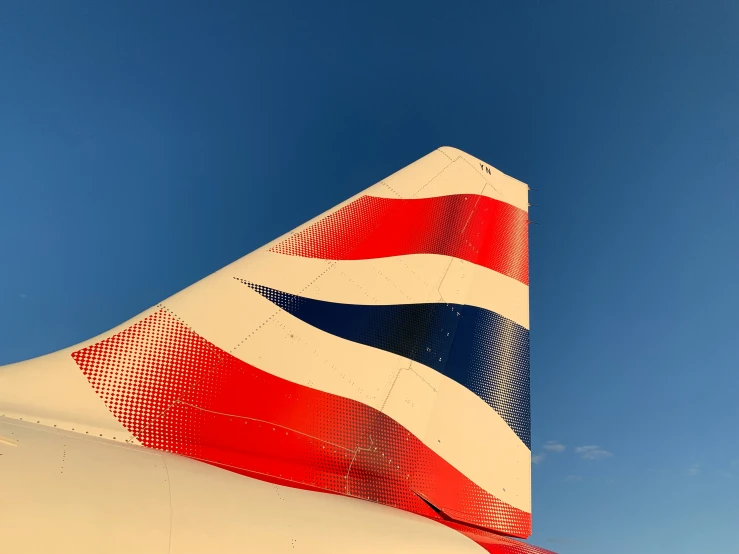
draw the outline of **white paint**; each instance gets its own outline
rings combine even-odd
[[[182,457],[133,446],[0,418],[0,434],[14,436],[20,446],[13,449],[0,447],[0,538],[3,551],[19,554],[55,553],[62,554],[200,554],[204,552],[277,554],[345,552],[403,554],[416,551],[435,554],[482,554],[486,551],[462,534],[424,517],[366,501],[269,484]]]

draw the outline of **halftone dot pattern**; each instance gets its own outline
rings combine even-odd
[[[298,486],[354,496],[414,512],[438,520],[444,519],[413,491],[418,491],[463,522],[519,537],[530,535],[531,514],[510,506],[480,488],[394,420],[365,404],[289,382],[241,361],[203,339],[163,309],[122,332],[71,354],[89,381],[114,414],[144,445],[188,456],[248,475],[267,475]]]
[[[365,305],[343,304],[305,298],[246,281],[239,280],[290,314],[321,330],[341,338],[397,354],[431,367],[462,385],[481,398],[499,414],[523,442],[530,448],[529,345],[528,330],[494,312],[473,306],[439,303],[400,304],[396,305]]]
[[[184,397],[200,401],[215,392],[197,385],[206,372],[217,365],[220,359],[220,350],[194,333],[165,310],[160,310],[125,330],[104,340],[73,353],[72,357],[82,369],[92,386],[118,420],[146,446],[168,450],[176,449],[183,454],[192,454],[187,450],[188,440],[175,444],[170,442],[183,428],[190,428],[187,423],[169,419],[165,413],[173,404]],[[161,414],[165,415],[152,426],[152,422]]]
[[[356,246],[369,238],[383,222],[387,218],[394,215],[401,206],[390,199],[363,196],[317,222],[273,247],[271,251],[284,254],[306,257],[332,259],[353,259],[348,257]],[[337,257],[320,255],[328,252],[332,253]],[[352,221],[364,223],[360,225],[347,224]]]
[[[486,401],[508,424],[530,450],[531,445],[530,434],[530,359],[529,330],[494,312],[470,306],[460,308],[461,316],[454,342],[445,371],[448,376],[464,385]]]
[[[287,255],[336,260],[360,260],[423,253],[445,255],[465,260],[491,269],[528,285],[528,216],[526,212],[504,202],[484,196],[468,194],[418,199],[394,199],[363,196],[272,247],[271,251]]]
[[[530,449],[530,358],[529,335],[527,330],[495,313],[489,312],[485,314],[478,314],[473,342],[479,347],[470,352],[470,362],[467,368],[470,381],[474,388],[483,390],[485,398],[490,398],[496,410],[509,424]]]

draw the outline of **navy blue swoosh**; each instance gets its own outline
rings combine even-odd
[[[492,311],[469,305],[437,303],[386,305],[361,305],[327,302],[298,296],[239,279],[242,282],[290,314],[321,330],[341,338],[394,353],[431,367],[462,385],[481,398],[501,416],[524,443],[530,448],[529,335],[528,330]]]

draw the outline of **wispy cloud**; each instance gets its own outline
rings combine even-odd
[[[598,460],[607,458],[613,456],[612,453],[598,446],[594,445],[589,445],[587,446],[579,446],[575,448],[575,452],[580,455],[582,459],[589,460]]]
[[[532,463],[537,464],[541,463],[545,458],[546,454],[541,453],[543,454],[532,455],[531,459]]]
[[[579,475],[568,475],[565,477],[565,481],[581,481],[582,479],[583,478]]]
[[[545,443],[543,447],[547,451],[559,453],[563,452],[566,448],[565,445],[561,444],[554,440],[550,440]]]
[[[735,479],[735,475],[733,473],[726,471],[720,471],[719,470],[718,475],[727,479],[733,480]]]
[[[699,474],[701,470],[700,469],[700,465],[699,463],[695,463],[690,466],[687,470],[687,472],[686,472],[688,476],[695,476]]]
[[[20,298],[25,298],[28,296],[24,293],[19,293],[18,296]]]

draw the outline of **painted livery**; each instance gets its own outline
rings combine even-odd
[[[93,523],[111,533],[144,529],[157,539],[135,548],[144,552],[259,551],[337,552],[350,549],[371,552],[546,552],[509,537],[527,538],[531,532],[527,186],[456,149],[443,147],[271,243],[246,256],[101,336],[53,354],[0,369],[0,488],[20,497],[10,520],[29,527],[38,502],[83,505],[90,521],[58,524],[68,542],[54,543],[54,551],[124,552],[134,547],[63,532],[70,526],[90,534]],[[147,502],[148,518],[126,517],[107,506],[110,494],[68,485],[91,463],[101,478],[109,471],[135,487],[116,489],[117,502],[125,507]],[[16,552],[42,551],[43,537],[34,537],[32,547],[18,541]],[[56,475],[49,452],[61,457],[67,469]],[[358,549],[353,536],[365,538]]]

